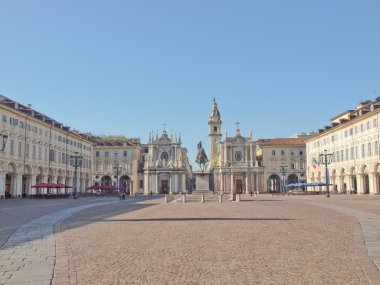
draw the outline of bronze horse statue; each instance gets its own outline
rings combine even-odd
[[[204,149],[202,146],[202,142],[200,141],[198,144],[198,152],[197,156],[196,161],[200,167],[202,171],[203,174],[205,166],[205,165],[208,161],[208,159]]]

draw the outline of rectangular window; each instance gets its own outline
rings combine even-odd
[[[99,151],[96,151],[96,157],[99,157]]]
[[[345,151],[341,150],[341,160],[343,163],[344,159],[344,152]]]
[[[10,139],[10,154],[13,155],[14,155],[14,140],[12,139]]]
[[[36,159],[36,145],[33,145],[33,149],[32,156],[33,159]]]
[[[347,149],[345,149],[345,156],[346,160],[349,160],[349,150]]]
[[[356,146],[355,149],[355,156],[357,160],[359,157],[359,153],[358,146]]]
[[[38,160],[41,160],[42,158],[42,147],[39,146],[38,153]]]
[[[109,156],[109,152],[107,151],[105,151],[105,157],[108,157]]]
[[[351,147],[350,150],[350,159],[353,160],[354,160],[354,147]]]
[[[276,154],[274,149],[273,151],[272,149],[272,155],[274,156]]]
[[[114,152],[114,157],[117,158],[118,157],[118,153],[116,152]]]
[[[370,128],[370,124],[369,120],[366,124],[366,129],[369,130]]]
[[[372,150],[371,143],[368,143],[367,147],[368,155],[368,156],[372,156]]]
[[[366,145],[362,144],[361,149],[361,157],[364,158],[365,156],[365,146]]]
[[[284,156],[285,154],[284,150],[281,150],[281,155]]]
[[[7,121],[7,117],[8,116],[4,115],[2,117],[3,122],[6,123]]]
[[[360,131],[363,132],[364,130],[364,124],[361,124],[360,127]]]
[[[64,153],[62,153],[62,164],[66,164],[66,154]]]
[[[24,129],[24,122],[22,121],[19,122],[19,127],[22,129]]]
[[[14,126],[18,126],[18,119],[12,118],[10,118],[10,125]]]
[[[55,150],[49,150],[49,161],[50,161],[54,162],[55,160]]]
[[[26,157],[29,157],[29,143],[26,143],[25,149],[25,153]]]
[[[373,127],[377,127],[377,119],[373,119]]]
[[[353,134],[353,128],[350,128],[349,132],[351,137]]]
[[[109,164],[107,163],[105,163],[105,171],[109,171]]]
[[[124,151],[123,155],[125,156],[123,157],[127,157],[127,151]]]
[[[358,132],[358,126],[355,126],[355,134],[359,133]]]
[[[378,142],[377,139],[374,143],[374,154],[377,155],[379,154],[378,146]]]
[[[18,156],[21,157],[22,155],[22,142],[19,142],[18,145]]]
[[[96,163],[95,166],[95,170],[98,171],[99,171],[99,163]]]

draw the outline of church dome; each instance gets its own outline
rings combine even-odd
[[[220,113],[217,107],[217,104],[214,97],[214,101],[212,106],[212,110],[210,116],[213,117],[220,117]]]

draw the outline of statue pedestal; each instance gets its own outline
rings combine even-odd
[[[206,171],[203,172],[203,173],[200,171],[198,171],[194,173],[196,181],[196,188],[193,192],[193,194],[206,194],[210,193],[209,181],[210,177],[210,172]]]

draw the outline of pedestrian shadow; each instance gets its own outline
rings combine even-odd
[[[103,220],[100,222],[111,222],[109,223],[118,222],[175,222],[180,221],[178,222],[185,221],[183,222],[192,221],[291,221],[295,219],[281,218],[215,218],[209,217],[211,218],[158,218],[136,219],[121,219]]]

